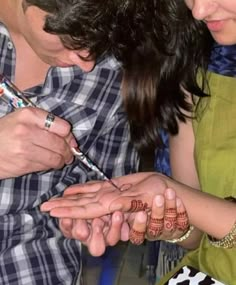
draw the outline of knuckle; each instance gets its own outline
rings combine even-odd
[[[26,136],[28,136],[29,132],[29,130],[28,126],[23,123],[19,122],[19,123],[15,125],[14,129],[14,133],[16,136],[22,138],[20,137],[24,137],[25,140]]]
[[[51,167],[56,168],[54,169],[59,169],[63,167],[65,163],[65,162],[62,156],[56,153],[53,153],[50,157],[49,162],[50,160]]]
[[[29,118],[30,118],[35,115],[35,108],[33,107],[26,107],[28,108],[24,108],[20,109],[18,115],[19,113],[19,120],[25,121],[27,120],[28,122]]]
[[[76,239],[80,240],[84,242],[88,239],[88,234],[83,232],[82,233],[80,229],[73,229],[73,238]]]

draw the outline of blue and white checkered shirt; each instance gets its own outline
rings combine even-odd
[[[16,178],[0,180],[0,284],[23,285],[67,285],[75,284],[80,274],[81,250],[80,242],[64,238],[60,231],[56,220],[39,211],[40,204],[55,195],[60,195],[69,185],[85,182],[91,179],[97,179],[96,175],[90,171],[76,159],[73,164],[66,166],[61,170],[34,173]],[[73,132],[79,143],[81,150],[87,154],[108,176],[117,176],[137,171],[138,163],[137,154],[129,140],[129,130],[125,114],[122,106],[120,90],[121,74],[119,64],[112,58],[108,58],[99,62],[92,72],[84,74],[79,67],[65,68],[50,68],[44,84],[25,90],[31,94],[30,99],[38,106],[53,113],[70,122],[73,127]],[[5,27],[0,24],[0,72],[6,76],[14,82],[14,72],[16,56],[15,49]],[[11,111],[9,106],[0,101],[0,118]]]

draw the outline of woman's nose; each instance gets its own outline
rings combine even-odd
[[[217,10],[218,4],[216,0],[194,0],[192,6],[192,14],[195,19],[199,20],[203,20],[209,17],[214,14],[215,11]]]

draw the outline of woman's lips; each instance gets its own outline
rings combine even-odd
[[[214,21],[206,21],[206,24],[209,30],[213,32],[217,32],[221,30],[222,30],[223,27],[225,22],[224,20],[216,20]]]

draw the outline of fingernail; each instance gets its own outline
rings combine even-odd
[[[121,215],[116,213],[114,216],[114,220],[118,222],[122,221],[121,220]]]
[[[73,157],[67,162],[65,163],[68,165],[69,165],[74,161],[74,157]]]
[[[73,147],[77,148],[78,147],[78,143],[76,142],[75,138],[72,138],[70,142],[70,146]]]
[[[137,215],[137,221],[140,223],[146,223],[147,217],[145,213],[143,212],[138,212]]]
[[[181,207],[182,206],[182,202],[180,198],[178,198],[177,197],[176,202],[177,207]]]
[[[101,228],[98,226],[96,226],[95,229],[94,229],[97,234],[99,234],[101,232]]]
[[[155,205],[158,207],[162,207],[164,204],[164,197],[161,195],[157,195],[155,198]]]
[[[175,199],[175,193],[172,189],[168,188],[169,189],[166,189],[165,193],[166,197],[168,200],[172,200]]]

